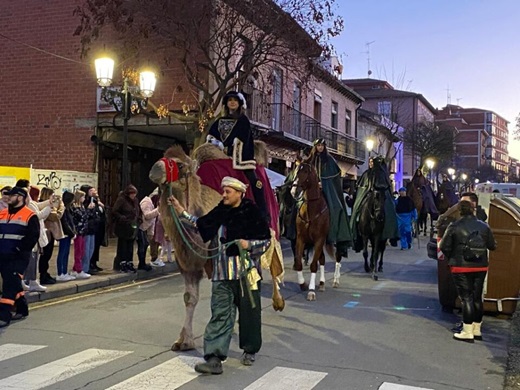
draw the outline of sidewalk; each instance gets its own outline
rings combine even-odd
[[[168,263],[163,267],[155,267],[150,271],[146,271],[138,270],[137,273],[123,273],[112,270],[114,256],[115,258],[117,239],[111,239],[108,247],[101,247],[98,265],[104,270],[92,275],[89,279],[77,280],[66,282],[58,282],[53,285],[45,285],[47,291],[42,293],[34,292],[26,292],[26,298],[29,303],[38,302],[63,297],[95,289],[112,286],[135,281],[153,278],[178,271],[177,262]],[[56,259],[58,251],[57,245],[54,249],[49,268],[49,272],[54,278],[56,275]],[[134,244],[134,264],[137,268],[137,246]],[[73,250],[69,257],[69,271],[72,267],[73,263]],[[147,261],[149,264],[150,258],[148,253]]]

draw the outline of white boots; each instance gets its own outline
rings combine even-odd
[[[463,330],[459,333],[455,333],[453,336],[454,339],[471,343],[474,343],[474,340],[479,340],[480,342],[483,338],[482,337],[481,328],[482,322],[477,323],[475,322],[471,324],[463,324]]]
[[[482,340],[482,336],[481,329],[482,322],[478,323],[475,322],[471,325],[473,325],[473,335],[475,340]]]
[[[473,328],[474,324],[465,324],[464,322],[462,331],[459,333],[455,333],[453,336],[454,339],[471,343],[474,343],[474,337]]]

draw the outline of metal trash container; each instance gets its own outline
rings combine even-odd
[[[484,311],[489,312],[494,312],[508,314],[514,313],[519,296],[520,288],[520,199],[513,197],[498,197],[491,200],[489,207],[489,217],[488,222],[491,228],[497,244],[497,250],[489,252],[489,269],[484,294]]]

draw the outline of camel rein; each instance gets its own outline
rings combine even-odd
[[[186,236],[190,236],[190,234],[183,226],[173,206],[170,203],[169,208],[180,235],[185,245],[197,256],[207,260],[217,258],[231,245],[235,245],[239,248],[240,264],[240,275],[239,280],[243,296],[247,293],[252,308],[256,307],[250,285],[247,280],[247,274],[249,270],[245,268],[247,254],[247,250],[242,248],[238,239],[222,244],[218,247],[214,248],[207,248],[207,249],[196,244],[199,249],[211,251],[217,250],[216,254],[208,256],[198,253]],[[173,195],[171,186],[168,185],[169,191],[169,196]]]

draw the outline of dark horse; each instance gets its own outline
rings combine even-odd
[[[358,225],[358,230],[363,242],[363,247],[364,267],[366,272],[372,272],[372,277],[377,282],[378,278],[377,272],[383,272],[383,256],[386,246],[386,239],[382,239],[385,220],[385,204],[386,190],[380,189],[371,189],[367,194],[364,201],[360,206],[360,213]],[[369,241],[372,248],[369,265],[368,261],[368,245]],[[379,266],[376,265],[379,259]]]
[[[407,195],[411,197],[418,212],[418,230],[417,235],[423,232],[425,237],[427,234],[427,223],[428,213],[430,216],[430,230],[433,231],[433,222],[438,218],[439,214],[435,201],[435,196],[430,186],[428,185],[423,185],[419,188],[415,187],[412,181],[407,186]]]
[[[338,252],[334,255],[332,245],[326,245],[326,241],[330,226],[330,216],[328,207],[319,185],[319,181],[317,173],[314,167],[307,163],[302,163],[298,168],[293,186],[293,193],[296,188],[303,190],[303,202],[301,206],[298,210],[296,221],[296,251],[294,259],[294,268],[297,272],[300,288],[303,292],[308,289],[307,300],[312,301],[316,300],[315,288],[316,276],[319,261],[320,271],[319,291],[325,291],[325,275],[324,271],[325,259],[324,247],[326,246],[328,254],[335,258],[336,264],[333,283],[333,287],[339,286],[341,256]],[[312,244],[314,249],[312,261],[310,266],[311,276],[308,287],[305,281],[303,275],[302,259],[305,248],[307,244]]]

